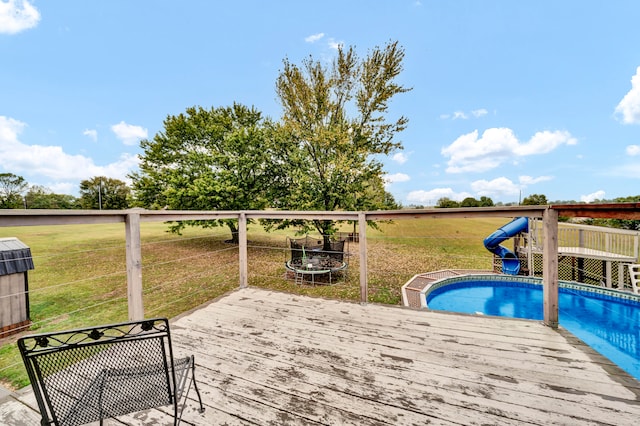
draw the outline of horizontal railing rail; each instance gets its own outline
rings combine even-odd
[[[546,286],[545,323],[551,326],[557,326],[557,281],[558,213],[568,216],[592,212],[597,217],[611,217],[640,218],[640,209],[637,204],[631,208],[627,205],[612,205],[605,209],[599,207],[591,211],[583,206],[530,206],[475,208],[407,210],[362,212],[286,211],[273,210],[251,211],[183,211],[131,209],[118,211],[58,210],[0,210],[0,227],[20,226],[121,223],[125,226],[126,246],[127,295],[129,318],[135,320],[144,318],[140,225],[144,222],[162,222],[192,220],[234,219],[238,221],[239,236],[238,253],[238,287],[248,286],[247,235],[247,220],[272,219],[338,220],[356,222],[359,239],[358,262],[359,266],[360,302],[368,302],[367,221],[424,218],[519,217],[543,218],[544,249],[544,278]]]

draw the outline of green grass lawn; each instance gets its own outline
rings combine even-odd
[[[65,329],[127,320],[127,289],[125,255],[125,233],[123,224],[107,224],[0,228],[0,237],[16,237],[31,248],[35,269],[29,272],[30,310],[33,331]],[[239,287],[238,247],[225,242],[230,237],[227,228],[206,229],[188,227],[180,236],[166,232],[167,226],[161,223],[143,223],[141,227],[143,267],[143,298],[146,317],[163,316],[171,318]],[[492,255],[483,248],[482,240],[509,219],[489,218],[459,219],[428,219],[400,219],[392,223],[380,223],[381,230],[368,229],[368,301],[375,303],[399,304],[401,286],[415,274],[446,268],[473,269],[487,269],[491,267]],[[358,243],[350,242],[348,275],[336,285],[297,286],[287,275],[284,265],[287,258],[286,236],[295,237],[294,230],[266,233],[257,223],[249,226],[249,285],[311,296],[351,300],[360,299]],[[15,344],[16,336],[0,341],[0,381],[6,386],[17,388],[29,384]],[[351,231],[351,225],[345,224],[344,231]]]

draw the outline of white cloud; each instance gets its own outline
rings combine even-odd
[[[323,38],[325,34],[323,33],[318,33],[309,36],[304,39],[306,41],[304,42],[313,43]]]
[[[18,134],[21,133],[26,124],[12,118],[4,116],[0,116],[0,141],[4,143],[0,147],[4,146],[6,144],[13,144],[18,142]]]
[[[551,176],[540,176],[535,178],[530,176],[519,176],[519,182],[522,186],[523,187],[530,185],[532,185],[540,182],[552,180],[554,178]]]
[[[531,155],[544,154],[552,151],[563,144],[569,145],[573,145],[577,144],[577,140],[570,135],[569,132],[563,131],[556,131],[552,132],[548,131],[544,131],[538,132],[526,143],[519,143],[515,148],[514,153],[519,156],[526,156]]]
[[[599,190],[595,192],[587,195],[583,195],[580,197],[580,201],[588,203],[590,203],[594,201],[603,199],[605,196],[605,191],[601,190]]]
[[[461,201],[466,198],[471,196],[471,194],[464,192],[458,193],[454,192],[452,188],[436,188],[428,191],[422,190],[411,191],[407,196],[407,200],[413,203],[431,205],[436,204],[439,199],[445,197],[455,201]]]
[[[0,170],[6,170],[18,175],[25,174],[32,176],[43,176],[62,186],[67,181],[76,181],[102,175],[119,179],[126,180],[126,175],[140,163],[137,156],[129,154],[123,154],[119,160],[113,163],[102,166],[97,166],[91,158],[81,155],[73,155],[65,153],[60,146],[26,145],[19,140],[19,135],[26,126],[26,124],[10,117],[0,116]],[[74,187],[77,189],[77,182]]]
[[[511,197],[511,198],[519,196],[522,190],[528,186],[540,182],[551,180],[553,178],[549,176],[532,177],[528,176],[519,176],[518,184],[505,177],[501,177],[490,180],[483,179],[472,182],[470,186],[475,196],[465,192],[456,193],[450,188],[438,188],[428,191],[420,190],[410,192],[407,197],[407,201],[419,204],[434,204],[441,198],[446,197],[456,201],[461,201],[467,197],[472,197],[477,198],[482,196],[486,196],[494,198]]]
[[[630,156],[635,156],[640,155],[640,145],[630,145],[626,147],[626,154]]]
[[[475,118],[479,118],[489,113],[485,108],[480,108],[473,110],[469,113],[460,110],[452,112],[454,114],[442,114],[438,117],[443,120],[450,119],[455,120],[459,119],[466,120],[472,116]]]
[[[447,172],[451,173],[474,172],[483,172],[497,167],[509,159],[531,155],[548,153],[563,144],[572,145],[578,143],[567,131],[545,131],[536,133],[528,142],[520,142],[516,137],[511,129],[505,128],[491,128],[484,131],[479,139],[477,130],[461,136],[450,145],[441,150],[442,155],[449,158]]]
[[[400,152],[395,154],[394,154],[392,158],[393,161],[399,164],[403,164],[407,162],[408,160],[408,154],[403,153],[405,152]]]
[[[95,142],[97,141],[97,130],[93,129],[86,129],[83,131],[83,135],[87,136]]]
[[[472,115],[477,118],[481,117],[487,114],[488,112],[486,109],[482,108],[480,109],[479,109],[471,111]]]
[[[6,1],[0,1],[0,34],[15,34],[28,29],[35,27],[40,20],[40,14],[38,10],[26,0],[10,0]]]
[[[344,46],[344,42],[342,41],[336,41],[335,39],[331,38],[329,38],[328,42],[328,46],[332,49],[338,50],[340,48]]]
[[[148,130],[139,126],[131,125],[122,121],[119,123],[111,126],[111,129],[120,140],[126,145],[134,145],[141,139],[147,138],[148,134]]]
[[[631,79],[631,89],[622,99],[615,109],[615,113],[621,116],[622,123],[627,124],[640,124],[640,67],[638,67],[635,74]]]
[[[41,185],[51,190],[54,194],[67,194],[71,195],[77,193],[79,190],[79,184],[75,182],[46,182]]]
[[[518,184],[505,177],[500,177],[490,181],[484,180],[475,181],[471,183],[471,189],[480,196],[500,197],[505,196],[514,196],[519,195],[520,192],[529,186],[541,182],[552,180],[554,178],[550,176],[545,176],[533,177],[524,175],[518,177]]]
[[[396,174],[391,174],[385,175],[384,180],[386,184],[390,184],[394,183],[405,182],[410,180],[410,176],[406,174],[402,173],[394,173]]]
[[[490,181],[484,180],[479,180],[471,183],[471,187],[475,193],[481,196],[511,196],[518,195],[521,189],[520,185],[514,183],[509,179],[505,177],[500,177]]]

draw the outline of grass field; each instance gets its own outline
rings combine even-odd
[[[0,237],[17,237],[31,248],[36,269],[29,272],[31,331],[74,328],[88,325],[123,321],[127,319],[127,291],[124,228],[122,224],[0,228]],[[143,223],[141,228],[145,317],[164,316],[170,318],[194,308],[238,287],[239,275],[237,246],[225,243],[229,236],[226,228],[207,229],[187,228],[180,236],[166,232],[167,226],[160,223]],[[477,269],[490,269],[492,256],[483,247],[482,240],[509,219],[475,218],[471,219],[409,219],[380,224],[381,230],[368,229],[368,300],[373,303],[397,304],[401,302],[400,287],[415,274],[444,268]],[[348,275],[337,285],[299,286],[288,278],[283,264],[287,258],[286,236],[294,236],[294,230],[266,233],[257,223],[248,229],[249,249],[249,285],[317,297],[356,300],[360,298],[358,244],[350,242]],[[6,386],[17,388],[29,384],[15,344],[15,336],[0,341],[0,381]]]

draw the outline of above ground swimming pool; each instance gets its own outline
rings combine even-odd
[[[640,297],[629,293],[575,283],[560,282],[559,295],[559,319],[560,325],[578,337],[595,350],[608,358],[640,381]],[[543,299],[542,282],[539,278],[527,277],[475,276],[472,275],[445,279],[434,284],[424,292],[426,305],[429,309],[474,314],[480,314],[539,320],[543,320]]]

